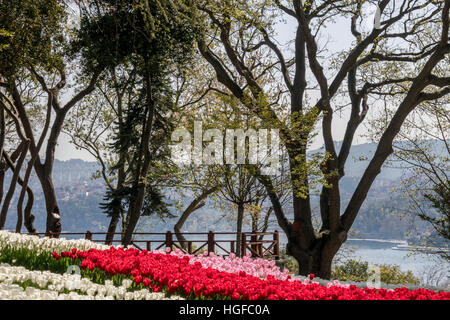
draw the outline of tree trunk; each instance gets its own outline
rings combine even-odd
[[[3,195],[3,191],[5,172],[7,170],[7,166],[5,162],[3,160],[3,153],[5,138],[6,130],[5,126],[5,122],[4,105],[0,103],[0,204],[2,203]]]
[[[23,203],[26,191],[28,195],[27,207],[25,211],[24,218],[25,223],[27,230],[31,233],[36,233],[33,224],[34,218],[31,217],[31,208],[28,207],[31,204],[32,207],[32,202],[30,203],[30,194],[28,188],[28,184],[36,157],[34,155],[28,164],[24,178],[21,184],[22,188],[18,201],[17,206],[17,210],[18,220],[16,226],[16,232],[20,232],[22,227]]]
[[[38,144],[36,145],[31,123],[27,112],[22,101],[20,92],[16,85],[15,80],[11,79],[8,90],[12,97],[20,120],[27,137],[29,140],[31,153],[37,157],[34,165],[35,171],[41,183],[42,188],[46,204],[47,215],[46,228],[46,236],[58,237],[61,231],[60,212],[59,208],[57,204],[56,195],[51,177],[52,173],[56,145],[64,123],[65,118],[70,109],[87,95],[91,93],[95,88],[96,83],[101,72],[100,70],[93,75],[88,86],[73,96],[63,107],[59,104],[58,97],[59,91],[66,85],[66,77],[65,73],[61,73],[61,79],[55,87],[49,90],[46,85],[43,77],[37,74],[34,70],[30,70],[41,84],[44,91],[49,92],[48,111],[45,126],[43,132],[47,131],[49,124],[52,106],[56,114],[47,143],[45,155],[45,164],[41,163],[38,153],[43,140],[46,134],[42,135]]]
[[[114,239],[114,235],[116,231],[117,225],[119,221],[119,219],[122,215],[123,214],[122,199],[120,199],[118,206],[114,208],[113,216],[111,218],[106,237],[105,242],[105,244],[110,245],[111,245]],[[123,162],[122,163],[122,164],[118,171],[118,181],[116,186],[116,190],[122,188],[124,180],[125,180],[125,174]],[[123,236],[122,234],[121,239],[122,241]],[[124,226],[123,225],[123,230],[125,230]]]
[[[119,220],[119,216],[112,216],[109,224],[105,241],[106,246],[107,245],[111,245],[113,243],[114,237],[114,233],[115,235],[117,225]]]
[[[123,214],[122,197],[119,203],[121,204],[115,210],[111,218],[106,237],[105,244],[110,245],[113,243],[114,237],[120,217],[123,221]],[[126,156],[125,151],[121,151],[119,158],[118,166],[120,165],[118,169],[118,178],[116,186],[116,190],[122,188],[126,177],[125,168],[125,160]],[[117,105],[118,124],[119,136],[123,136],[123,125],[124,127],[123,118],[123,103],[122,96],[116,88],[118,100]],[[114,77],[115,83],[117,86],[114,70],[112,73]],[[122,232],[126,229],[122,222]],[[123,239],[123,232],[121,234],[121,242]]]
[[[15,191],[16,186],[20,173],[21,168],[29,148],[29,139],[22,146],[21,153],[14,171],[13,174],[9,189],[5,197],[5,198],[0,215],[0,230],[4,229],[5,224],[6,220],[7,214],[11,200]],[[17,217],[20,219],[23,217]]]
[[[113,244],[114,237],[117,227],[119,220],[122,217],[123,213],[122,200],[121,198],[119,204],[115,207],[109,224],[105,241],[105,245],[109,245]],[[123,176],[119,173],[119,179],[117,184],[117,188],[121,188],[122,186],[123,180]],[[122,231],[124,231],[126,226],[122,225]],[[121,234],[121,241],[123,238],[123,234]],[[119,172],[123,170],[119,169]]]
[[[152,95],[152,83],[150,73],[147,69],[145,76],[147,115],[144,123],[140,147],[139,150],[140,155],[143,156],[142,164],[138,163],[134,185],[136,189],[135,195],[130,203],[130,205],[127,217],[127,224],[122,242],[122,244],[126,246],[130,244],[132,239],[132,235],[140,217],[146,191],[147,183],[145,180],[150,166],[151,156],[149,148],[154,114],[155,104]]]
[[[61,223],[60,210],[57,203],[56,194],[52,180],[51,176],[51,172],[43,172],[40,170],[36,170],[37,175],[41,183],[42,189],[44,196],[46,207],[47,214],[46,225],[46,236],[54,237],[58,238],[61,231]]]
[[[323,279],[331,279],[331,270],[333,258],[346,239],[346,232],[341,232],[333,235],[321,234],[322,238],[317,239],[311,248],[305,249],[300,246],[300,243],[288,242],[287,249],[287,253],[295,258],[299,266],[299,275],[306,276],[312,274]]]
[[[26,188],[27,196],[27,202],[24,213],[24,225],[29,233],[34,234],[38,233],[34,226],[34,221],[35,217],[31,212],[33,206],[34,200],[34,195],[32,189],[27,184]],[[13,162],[10,158],[6,153],[7,152],[3,152],[3,157],[5,160],[6,165],[8,165],[13,172],[15,171],[15,167]],[[19,175],[18,179],[18,183],[22,186],[23,189],[24,185],[24,182]],[[0,179],[2,178],[1,175],[2,174],[0,171]],[[3,174],[4,176],[4,171]]]
[[[130,207],[128,212],[127,223],[122,242],[123,246],[128,246],[131,242],[133,233],[136,226],[140,217],[141,211],[143,205],[146,189],[146,182],[139,182],[137,188],[136,195],[131,202]]]
[[[3,195],[4,180],[6,168],[6,166],[2,158],[0,156],[0,204],[2,203]]]
[[[262,229],[260,230],[263,234],[264,233],[267,231],[269,224],[269,219],[271,214],[273,210],[273,207],[270,207],[267,212],[264,219],[264,223]],[[262,234],[259,238],[259,241],[262,241],[264,237]]]
[[[239,258],[241,256],[242,252],[241,248],[242,244],[242,229],[244,210],[244,205],[243,203],[239,203],[238,205],[237,224],[236,247],[236,254]]]
[[[187,249],[187,241],[181,233],[181,229],[189,216],[195,211],[199,209],[205,205],[206,199],[207,197],[218,189],[218,187],[214,187],[205,191],[199,196],[193,200],[189,206],[188,206],[180,217],[177,223],[175,224],[174,229],[175,234],[179,243],[182,248]]]

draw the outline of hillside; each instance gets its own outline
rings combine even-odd
[[[93,180],[92,176],[98,168],[96,162],[87,162],[78,159],[66,161],[55,161],[53,177],[61,211],[63,227],[63,231],[69,232],[82,231],[105,231],[108,224],[108,219],[98,206],[103,200],[105,189],[101,179]],[[409,218],[402,218],[396,213],[407,206],[407,202],[397,192],[392,192],[392,188],[398,186],[402,173],[400,169],[385,167],[376,180],[354,224],[355,236],[363,238],[396,239],[406,239],[406,232],[419,233],[425,232],[425,225],[419,221],[413,221]],[[340,184],[342,195],[343,207],[346,205],[368,161],[361,159],[370,157],[376,149],[374,144],[353,145],[345,171],[346,173]],[[221,218],[224,213],[215,210],[210,202],[189,218],[185,225],[185,231],[200,232],[211,230],[234,230],[234,224],[231,219]],[[31,185],[35,193],[35,201],[33,212],[36,217],[36,226],[41,232],[45,227],[45,211],[43,197],[37,178],[33,177]],[[144,218],[138,227],[141,231],[172,230],[177,219],[161,220],[155,217]],[[16,218],[16,204],[18,196],[17,191],[9,210],[6,229],[14,229]],[[313,208],[318,208],[318,197],[312,199]],[[180,197],[176,194],[170,194],[169,198],[175,201]],[[272,219],[271,228],[277,228],[276,222]],[[190,198],[182,199],[184,204],[189,204]],[[180,212],[173,207],[173,213],[179,216]],[[288,214],[290,208],[285,208]],[[4,185],[8,185],[8,178]]]

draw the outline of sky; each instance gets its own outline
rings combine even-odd
[[[326,31],[327,33],[326,48],[332,52],[336,52],[345,48],[349,48],[353,40],[353,38],[349,31],[350,20],[342,18],[330,25]],[[87,161],[96,161],[96,159],[86,151],[82,150],[76,150],[74,146],[70,143],[70,139],[66,134],[62,133],[55,151],[55,158],[59,160],[66,161],[72,159],[81,159]],[[277,36],[276,39],[279,44],[283,45],[295,38],[296,29],[297,25],[295,20],[290,17],[286,17],[284,22],[280,22],[276,27]],[[333,114],[333,136],[335,141],[339,141],[343,139],[347,122],[349,116],[349,112],[346,111]],[[369,142],[366,138],[361,136],[361,133],[364,132],[364,122],[356,132],[353,144],[356,145]],[[322,134],[318,134],[311,145],[311,150],[320,148],[323,144]],[[362,22],[362,27],[371,29],[373,24],[371,19]],[[376,7],[371,7],[366,9],[369,16],[373,16]],[[287,56],[289,54],[284,52]]]

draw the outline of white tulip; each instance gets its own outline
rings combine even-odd
[[[52,273],[48,271],[31,271],[19,266],[11,266],[4,263],[0,263],[0,299],[29,299],[33,300],[38,299],[50,300],[63,299],[83,299],[87,300],[98,299],[149,299],[154,300],[169,299],[176,300],[183,299],[182,297],[174,296],[167,298],[164,293],[153,293],[146,289],[130,292],[127,291],[133,283],[130,279],[123,280],[121,287],[115,287],[111,280],[105,281],[105,285],[101,285],[91,282],[89,279],[83,278],[78,274],[71,274],[67,273],[63,275]],[[88,250],[92,248],[100,250],[110,249],[110,246],[95,243],[91,241],[83,239],[75,240],[69,240],[62,238],[57,239],[48,237],[40,238],[35,236],[13,233],[6,231],[0,231],[0,250],[6,248],[18,250],[25,249],[32,252],[37,255],[46,252],[58,252],[69,251],[74,248],[83,251]],[[24,284],[27,280],[39,288],[29,287],[25,290],[16,283]],[[61,293],[66,289],[71,291],[69,295]],[[119,248],[124,247],[121,245],[115,247]],[[78,290],[81,294],[73,290]]]

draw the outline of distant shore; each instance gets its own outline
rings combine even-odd
[[[370,242],[387,243],[396,244],[391,249],[395,250],[406,251],[414,250],[420,252],[425,253],[448,252],[450,251],[448,248],[433,247],[417,246],[412,244],[410,245],[406,240],[384,239],[355,239],[351,238],[346,241],[363,241]]]

